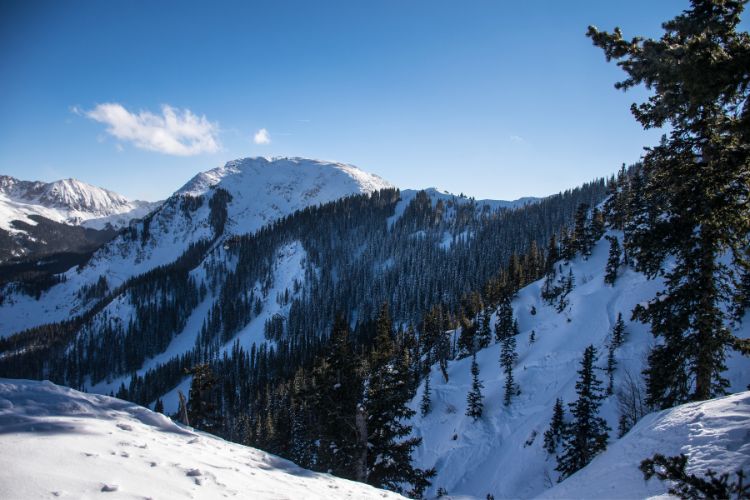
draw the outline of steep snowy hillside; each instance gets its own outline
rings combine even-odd
[[[87,498],[105,493],[113,498],[214,498],[231,497],[260,499],[329,498],[403,498],[396,494],[365,485],[302,469],[290,462],[255,449],[239,445],[175,424],[167,417],[130,403],[110,397],[85,394],[47,382],[0,379],[0,491],[0,499]]]
[[[321,204],[354,194],[367,193],[392,186],[385,181],[349,165],[296,158],[249,158],[230,162],[224,166],[199,174],[167,200],[153,213],[97,251],[85,266],[66,272],[64,282],[49,289],[37,300],[24,294],[9,294],[0,306],[0,337],[40,324],[62,320],[84,311],[90,304],[80,299],[79,292],[83,287],[96,284],[102,276],[112,290],[130,278],[175,261],[192,245],[209,241],[218,242],[231,236],[251,233],[276,220],[308,206]]]
[[[669,487],[654,477],[646,483],[638,466],[643,459],[652,457],[656,452],[669,456],[684,454],[690,456],[686,472],[704,477],[709,469],[719,473],[729,473],[733,481],[735,471],[743,470],[747,473],[750,468],[750,392],[744,392],[708,401],[688,404],[646,416],[625,436],[611,445],[608,450],[593,460],[591,464],[553,488],[543,493],[539,498],[557,498],[561,499],[580,498],[646,498],[665,494]]]
[[[617,365],[614,377],[614,394],[603,401],[602,414],[611,428],[610,443],[616,441],[619,415],[617,392],[628,390],[627,379],[639,380],[646,353],[654,340],[645,325],[630,321],[631,311],[636,305],[652,298],[661,287],[659,280],[651,281],[630,269],[622,270],[614,286],[604,285],[604,274],[609,244],[601,239],[587,260],[577,257],[568,265],[562,263],[557,275],[566,276],[572,271],[575,285],[568,297],[568,304],[561,313],[541,299],[542,280],[521,289],[512,304],[520,332],[516,338],[518,357],[513,373],[520,392],[507,407],[503,404],[504,376],[499,365],[500,345],[495,344],[478,352],[479,378],[484,382],[484,414],[476,423],[466,415],[467,395],[471,388],[470,357],[448,364],[448,383],[436,365],[430,374],[432,409],[424,418],[418,412],[424,389],[424,382],[411,404],[418,414],[412,419],[415,434],[424,438],[413,459],[420,468],[436,467],[437,472],[430,494],[442,488],[451,495],[465,495],[483,498],[490,492],[497,498],[530,498],[542,493],[557,482],[556,460],[543,449],[543,434],[548,428],[556,398],[561,397],[566,405],[576,400],[575,386],[583,350],[592,343],[598,351],[598,367],[605,368],[607,359],[607,348],[618,313],[622,313],[626,326],[625,343],[614,352]],[[731,353],[729,357],[727,375],[733,392],[745,390],[750,379],[750,359]],[[750,337],[750,323],[746,320],[734,333],[743,338]],[[598,377],[607,382],[606,372],[598,371]]]
[[[125,227],[131,219],[143,217],[158,206],[158,202],[154,203],[136,200],[132,201],[116,193],[73,179],[68,179],[47,183],[36,181],[22,181],[9,176],[0,176],[0,228],[13,233],[21,230],[11,222],[20,221],[34,225],[35,221],[30,216],[35,215],[44,217],[53,221],[73,225],[81,225],[95,229],[103,229],[108,224],[115,228]]]

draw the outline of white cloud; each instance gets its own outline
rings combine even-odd
[[[89,118],[108,125],[107,132],[120,140],[130,142],[139,148],[179,156],[189,156],[205,153],[213,153],[220,149],[218,138],[218,124],[210,122],[205,116],[197,116],[187,109],[182,110],[163,104],[161,115],[142,110],[136,114],[130,112],[118,103],[105,103],[97,105],[94,109],[83,113]],[[80,112],[76,107],[72,112]]]
[[[509,138],[510,141],[517,144],[524,143],[526,142],[524,138],[520,136],[516,135],[511,135]]]
[[[270,135],[267,130],[267,129],[263,128],[259,130],[254,134],[253,140],[255,144],[269,144],[271,141]]]

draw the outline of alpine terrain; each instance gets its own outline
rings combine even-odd
[[[639,127],[662,135],[629,165],[604,167],[600,177],[516,200],[479,199],[432,188],[405,189],[349,164],[296,157],[247,157],[176,181],[167,199],[152,206],[71,180],[45,184],[0,177],[0,270],[0,442],[0,498],[86,497],[297,498],[695,498],[750,499],[750,37],[740,24],[746,0],[691,0],[689,8],[662,24],[661,38],[624,37],[622,29],[587,28],[587,39],[626,74],[616,89],[646,88],[649,96],[629,108]],[[184,167],[183,158],[237,151],[237,144],[267,151],[309,141],[310,121],[291,108],[274,115],[290,132],[246,131],[164,103],[160,114],[111,102],[72,110],[79,120],[103,129],[124,159],[164,153]],[[613,113],[587,114],[573,106],[596,107],[600,94],[561,93],[566,81],[532,57],[533,72],[544,70],[544,89],[515,89],[548,113],[562,102],[566,107],[564,127],[629,144],[634,136]],[[565,141],[535,144],[545,123],[537,119],[525,138],[516,135],[492,145],[493,165],[547,158],[542,149],[572,155]],[[498,134],[492,119],[479,113],[466,120],[456,111],[454,136],[460,145],[477,123]],[[336,87],[296,78],[325,105],[311,115],[326,114]],[[341,105],[341,121],[327,118],[316,132],[323,152],[332,126],[356,122]],[[429,164],[440,183],[443,145],[433,141],[434,150],[413,162]],[[579,137],[575,153],[602,159],[594,141]],[[460,77],[444,81],[468,103],[475,97]],[[545,40],[540,50],[569,50],[563,36]],[[512,166],[478,181],[500,186]],[[587,179],[561,161],[560,179]],[[474,172],[470,154],[452,175]],[[496,96],[482,83],[482,110]],[[576,5],[566,5],[560,24],[576,16]],[[287,88],[273,65],[273,91]],[[266,26],[258,22],[241,36],[253,37]],[[486,35],[479,23],[469,39],[475,43]],[[556,33],[536,17],[539,32]],[[521,128],[534,112],[516,120]],[[543,191],[531,182],[526,193]]]

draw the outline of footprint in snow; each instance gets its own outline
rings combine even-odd
[[[190,469],[186,472],[186,476],[191,477],[195,477],[202,476],[202,472],[198,469],[197,468],[195,469]]]
[[[110,485],[104,484],[101,489],[102,492],[115,492],[119,490],[119,486],[114,484]]]
[[[131,425],[123,423],[119,423],[115,425],[122,430],[128,431],[132,431],[133,429],[133,427]]]

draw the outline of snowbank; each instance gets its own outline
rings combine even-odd
[[[219,498],[230,497],[260,499],[305,498],[402,498],[398,495],[365,485],[305,470],[288,461],[255,449],[227,442],[219,438],[178,425],[165,416],[128,402],[105,396],[87,394],[46,382],[0,379],[0,474],[0,499],[85,498],[106,494],[106,498]]]
[[[646,416],[625,436],[611,445],[607,451],[597,457],[586,467],[553,488],[543,493],[539,498],[644,498],[665,494],[669,486],[655,478],[646,483],[638,467],[641,461],[658,453],[668,456],[684,454],[689,456],[687,472],[703,476],[708,469],[733,476],[738,469],[750,470],[750,390],[729,396],[703,402],[688,404]]]

